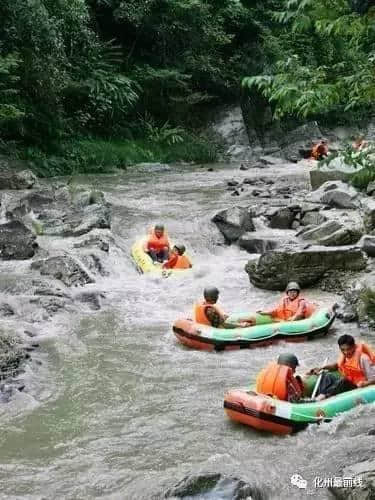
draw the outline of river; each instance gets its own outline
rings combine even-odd
[[[78,184],[100,188],[113,205],[113,232],[117,246],[111,249],[108,263],[110,275],[102,278],[94,285],[105,292],[102,309],[96,312],[62,313],[43,326],[37,339],[41,347],[35,355],[43,364],[27,368],[24,376],[26,388],[0,409],[0,498],[36,500],[49,499],[152,499],[190,473],[213,471],[241,477],[264,492],[264,499],[332,498],[327,488],[314,488],[314,478],[335,476],[348,459],[356,459],[358,449],[365,451],[373,437],[367,435],[372,407],[360,407],[322,426],[313,426],[295,435],[284,437],[261,434],[229,421],[223,412],[223,396],[227,389],[246,386],[253,382],[258,371],[281,352],[294,351],[299,357],[302,371],[321,363],[328,354],[333,361],[337,354],[336,336],[344,332],[358,335],[357,327],[336,322],[331,334],[324,339],[295,345],[282,343],[265,348],[218,353],[189,350],[176,342],[170,326],[176,318],[191,316],[192,305],[207,284],[219,287],[221,304],[228,310],[256,310],[275,301],[276,293],[252,288],[243,269],[250,255],[234,247],[223,246],[220,234],[210,220],[217,211],[235,203],[245,204],[243,198],[232,198],[225,189],[225,179],[246,174],[229,166],[215,167],[211,173],[205,168],[180,166],[164,172],[131,171],[111,176],[76,178]],[[137,274],[129,255],[131,245],[148,227],[157,222],[164,223],[173,239],[185,242],[195,266],[190,276],[153,279]],[[333,295],[309,289],[306,295],[327,305],[338,299]],[[294,473],[301,474],[308,482],[307,490],[299,490],[289,482]],[[69,244],[69,240],[41,237],[42,246],[53,248]],[[23,273],[25,265],[7,263],[9,273]],[[306,179],[305,171],[299,179],[302,184]],[[262,176],[275,174],[264,170]],[[217,494],[213,498],[228,498]]]

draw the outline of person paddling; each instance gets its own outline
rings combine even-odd
[[[204,289],[204,300],[194,306],[194,317],[196,322],[198,323],[212,326],[216,328],[223,328],[228,329],[253,326],[255,322],[255,320],[251,318],[238,322],[229,322],[228,319],[229,315],[224,312],[217,304],[220,291],[215,287],[209,287]]]
[[[314,308],[313,304],[309,304],[305,298],[301,294],[301,288],[297,282],[290,282],[287,286],[285,295],[281,299],[278,305],[273,309],[262,311],[256,311],[259,314],[272,316],[275,321],[291,321],[300,320],[310,316]]]
[[[354,338],[350,335],[345,334],[339,337],[338,344],[341,353],[336,363],[330,364],[310,370],[309,374],[318,374],[324,370],[328,370],[328,373],[323,373],[320,384],[316,400],[321,400],[331,396],[355,389],[375,384],[375,354],[371,347],[364,343],[356,343]],[[339,379],[330,372],[339,370],[342,377]]]
[[[184,255],[185,251],[185,246],[181,244],[176,244],[172,249],[170,255],[169,260],[162,265],[163,269],[187,269],[192,267],[190,260]]]
[[[277,363],[273,362],[271,363],[259,373],[256,382],[256,391],[261,394],[266,394],[277,398],[281,400],[292,402],[297,402],[302,398],[304,386],[300,376],[295,376],[295,371],[299,363],[298,359],[293,353],[285,353],[278,356]]]

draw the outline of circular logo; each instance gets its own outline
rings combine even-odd
[[[325,413],[323,409],[319,408],[316,412],[316,417],[320,418],[324,418],[325,417]]]

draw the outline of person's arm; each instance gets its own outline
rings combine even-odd
[[[222,327],[223,328],[231,329],[239,327],[240,326],[236,323],[227,322],[228,315],[223,315],[219,314],[217,310],[213,307],[208,306],[205,310],[206,317],[207,317],[213,327],[218,328]]]
[[[366,380],[358,383],[358,387],[364,387],[375,384],[375,365],[371,362],[370,358],[366,354],[362,354],[361,357],[360,364],[366,378]]]
[[[301,300],[299,304],[299,306],[294,316],[292,317],[291,317],[290,321],[293,321],[303,319],[305,318],[307,305],[305,300]]]
[[[325,370],[330,371],[337,371],[338,369],[338,364],[336,363],[331,363],[333,364],[328,364],[321,367],[314,368],[310,370],[307,374],[309,375],[313,374],[318,375],[321,371]]]

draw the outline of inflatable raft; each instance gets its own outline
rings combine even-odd
[[[191,271],[191,269],[162,269],[162,263],[154,262],[148,254],[143,250],[143,246],[146,240],[146,236],[140,240],[134,243],[131,250],[131,255],[136,265],[137,269],[140,273],[148,273],[159,276],[164,277],[168,277],[173,274],[181,274]]]
[[[277,434],[289,434],[305,428],[310,424],[330,421],[336,416],[361,404],[373,403],[375,399],[375,384],[339,394],[318,402],[291,403],[273,398],[253,391],[239,390],[231,390],[225,395],[224,408],[228,417],[232,420],[252,427],[258,430],[271,432]]]
[[[308,318],[296,321],[274,322],[270,316],[248,313],[233,314],[227,320],[234,322],[251,317],[255,319],[256,325],[247,328],[221,329],[206,325],[200,324],[188,319],[177,320],[173,325],[173,330],[179,341],[188,347],[207,350],[227,350],[265,346],[279,340],[298,341],[310,340],[320,335],[325,335],[334,321],[335,315],[333,309],[321,308],[314,313]]]

